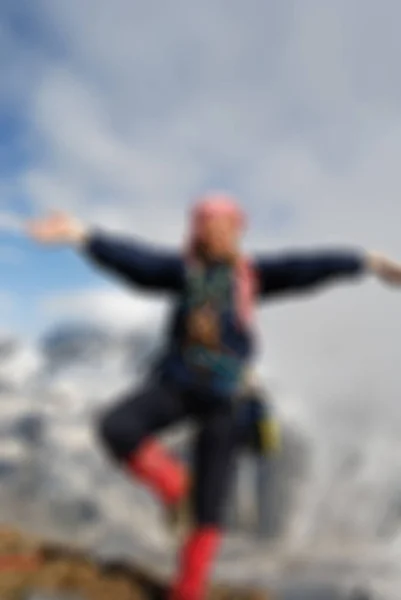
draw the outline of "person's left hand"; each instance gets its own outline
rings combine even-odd
[[[380,254],[371,252],[367,256],[369,270],[382,280],[387,283],[394,286],[401,285],[401,263]]]

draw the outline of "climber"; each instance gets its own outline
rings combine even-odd
[[[167,505],[178,504],[187,492],[188,480],[185,471],[154,444],[152,436],[189,416],[200,425],[195,443],[193,495],[194,526],[180,552],[178,574],[171,586],[170,600],[200,600],[203,596],[222,539],[225,504],[230,485],[230,474],[236,449],[235,436],[235,399],[246,370],[250,368],[255,351],[253,335],[255,302],[283,294],[294,294],[334,280],[353,279],[368,272],[390,284],[401,285],[401,265],[379,254],[353,250],[333,250],[293,252],[286,254],[256,256],[248,259],[242,253],[241,240],[245,224],[245,217],[235,200],[224,194],[211,194],[200,199],[193,209],[187,246],[182,254],[149,246],[135,239],[125,240],[88,228],[73,218],[63,214],[56,214],[28,223],[28,232],[37,242],[70,244],[98,266],[121,275],[129,283],[149,293],[170,295],[175,300],[175,309],[168,332],[169,345],[159,380],[147,382],[140,390],[129,393],[104,417],[100,427],[100,435],[113,457],[130,473],[154,490]]]

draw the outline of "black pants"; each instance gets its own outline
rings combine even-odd
[[[166,382],[157,381],[138,393],[125,397],[120,403],[104,416],[100,424],[100,435],[106,446],[116,459],[122,462],[135,451],[144,439],[184,420],[189,418],[195,421],[199,428],[193,452],[194,477],[192,491],[193,513],[198,526],[220,526],[224,523],[225,505],[229,495],[236,443],[235,404],[199,390],[185,391]]]

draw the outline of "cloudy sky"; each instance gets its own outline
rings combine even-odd
[[[246,242],[248,250],[344,245],[382,250],[401,259],[401,78],[400,0],[224,0],[159,0],[2,0],[0,10],[0,331],[18,335],[28,342],[59,321],[81,319],[115,325],[120,329],[152,327],[162,305],[132,293],[67,249],[39,248],[20,234],[23,220],[52,208],[72,211],[90,224],[170,245],[179,245],[185,233],[186,212],[193,198],[209,188],[225,188],[237,195],[249,212],[251,226]],[[399,515],[401,459],[401,291],[388,289],[375,282],[356,282],[261,310],[261,373],[273,376],[285,392],[276,407],[312,439],[314,468],[302,510],[301,529],[324,522],[335,531],[377,532],[388,507]],[[13,362],[13,377],[23,382],[38,365],[35,344]],[[98,382],[109,378],[109,371],[103,369]],[[68,411],[63,406],[57,412],[61,420]],[[394,538],[401,550],[401,532]]]
[[[397,0],[207,0],[203,2],[139,0],[20,0],[4,0],[0,10],[0,271],[0,328],[34,336],[59,318],[95,317],[124,326],[152,313],[152,305],[127,295],[121,288],[69,251],[38,248],[21,236],[19,229],[24,218],[51,208],[67,209],[94,224],[171,244],[181,243],[187,208],[193,197],[209,188],[226,188],[238,195],[249,211],[252,226],[247,247],[315,246],[338,243],[377,248],[401,257],[400,223],[401,89],[399,74],[401,43],[398,28],[401,6]],[[315,379],[367,370],[383,377],[392,373],[399,389],[394,364],[401,322],[398,296],[373,284],[338,291],[268,313],[271,361],[282,370],[295,374],[299,386],[303,375]],[[371,371],[382,358],[388,372]]]

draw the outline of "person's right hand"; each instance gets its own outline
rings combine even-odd
[[[34,240],[40,243],[51,244],[80,244],[85,240],[86,234],[86,229],[78,220],[71,216],[64,213],[52,213],[46,217],[28,222],[26,228],[28,235]]]

